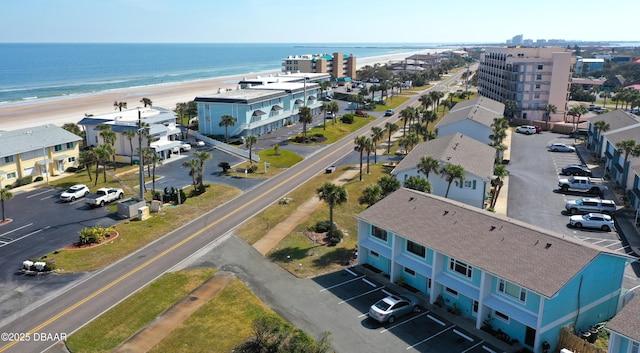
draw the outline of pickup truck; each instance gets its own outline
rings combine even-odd
[[[603,179],[599,178],[595,178],[580,176],[575,176],[567,179],[560,179],[558,183],[559,188],[564,192],[571,190],[587,192],[592,194],[601,195],[608,189],[603,183]]]
[[[122,199],[124,195],[123,190],[119,188],[99,188],[95,194],[91,194],[85,198],[85,202],[92,207],[102,207],[106,204],[116,200]]]
[[[576,200],[570,200],[566,202],[565,207],[568,213],[574,215],[574,214],[597,213],[601,213],[610,215],[614,214],[617,208],[616,203],[612,200],[602,200],[595,198],[583,198]]]

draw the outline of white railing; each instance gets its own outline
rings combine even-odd
[[[208,137],[203,135],[198,132],[191,132],[196,138],[221,150],[229,153],[237,155],[244,158],[249,159],[249,151],[241,149],[236,147],[214,139]],[[260,157],[256,153],[252,153],[251,158],[253,161],[258,162],[260,161]]]

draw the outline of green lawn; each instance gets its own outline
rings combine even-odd
[[[326,141],[315,143],[308,143],[304,145],[311,145],[309,146],[330,144],[335,142],[347,135],[357,130],[376,119],[369,115],[368,117],[355,117],[353,124],[345,124],[340,121],[340,117],[337,118],[335,122],[330,119],[325,119],[326,127],[323,125],[317,126],[307,130],[307,137],[317,134],[321,134],[326,137]],[[289,139],[289,143],[294,144],[293,138]]]

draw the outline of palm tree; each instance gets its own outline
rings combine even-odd
[[[97,126],[100,131],[99,135],[102,137],[104,144],[109,144],[112,148],[112,153],[114,172],[116,169],[116,161],[115,144],[117,140],[117,134],[113,131],[110,125],[102,124]]]
[[[114,104],[113,104],[116,110],[122,111],[122,109],[127,109],[127,103],[125,102],[121,102],[115,101]]]
[[[599,144],[601,136],[600,137],[601,133],[607,132],[610,128],[610,125],[604,121],[600,120],[593,123],[595,134],[594,133],[595,145],[595,150],[596,154],[599,154]]]
[[[429,95],[433,103],[435,103],[435,109],[433,110],[437,111],[437,109],[440,104],[440,98],[441,100],[444,96],[444,93],[440,91],[431,91],[430,90]]]
[[[418,135],[417,134],[412,132],[403,138],[403,143],[407,150],[407,153],[411,151],[412,150],[414,146],[418,144],[420,139]]]
[[[321,97],[323,97],[325,96],[324,93],[325,92],[331,87],[331,82],[329,81],[323,81],[319,83],[321,93]]]
[[[406,188],[415,190],[427,193],[431,193],[432,191],[431,185],[429,181],[418,176],[410,176],[404,181],[403,186]]]
[[[299,108],[299,120],[303,125],[303,133],[304,141],[306,144],[307,138],[306,140],[307,132],[307,124],[311,124],[313,121],[313,116],[309,107],[304,106]]]
[[[428,110],[429,106],[433,104],[434,102],[431,96],[427,94],[424,94],[419,97],[419,101],[422,105],[425,111]]]
[[[622,140],[615,144],[615,146],[620,154],[624,154],[623,171],[624,179],[622,183],[623,185],[623,194],[626,193],[626,187],[629,167],[627,165],[628,158],[630,155],[634,157],[640,156],[640,144],[636,144],[636,140]]]
[[[370,95],[371,93],[371,101],[374,102],[375,102],[375,98],[374,96],[375,92],[379,90],[379,89],[378,85],[372,84],[374,85],[370,85],[369,90]]]
[[[5,202],[6,200],[10,200],[13,196],[9,189],[5,188],[1,188],[3,189],[0,189],[0,200],[2,211],[2,222],[4,222],[7,220],[5,216]]]
[[[436,159],[433,158],[429,156],[422,156],[420,162],[417,166],[418,171],[424,174],[426,179],[430,178],[429,177],[430,172],[434,172],[436,174],[440,173],[439,172],[439,168],[440,162]]]
[[[557,108],[555,105],[551,104],[547,104],[544,108],[545,114],[545,131],[548,130],[548,123],[550,119],[550,114],[555,113],[557,112]]]
[[[155,175],[156,167],[158,166],[162,166],[162,159],[159,155],[154,153],[152,158],[151,159],[152,166],[153,170],[152,174],[152,189],[155,193]]]
[[[192,182],[194,187],[194,190],[197,190],[197,184],[199,179],[198,174],[198,169],[200,164],[199,160],[194,158],[187,161],[183,162],[183,166],[187,168],[189,168],[190,172],[189,174],[192,178]]]
[[[83,138],[82,142],[83,143],[81,144],[86,145],[86,140],[85,142],[86,137],[86,133],[77,125],[79,124],[71,123],[64,123],[62,127],[63,129],[76,135]]]
[[[137,132],[135,130],[131,129],[126,129],[128,130],[124,130],[122,133],[123,136],[128,139],[130,146],[131,156],[131,160],[130,162],[132,166],[133,164],[133,152],[134,154],[133,146],[133,142],[132,144],[133,139],[137,136]]]
[[[382,190],[379,185],[370,185],[366,187],[363,191],[362,196],[360,196],[358,200],[359,204],[366,205],[369,207],[381,200],[383,198],[383,194]]]
[[[447,199],[450,188],[450,186],[454,180],[458,179],[461,184],[464,180],[465,176],[465,171],[463,167],[459,165],[454,165],[450,163],[446,163],[440,172],[443,177],[444,177],[448,184],[445,196]]]
[[[495,164],[493,173],[495,177],[491,182],[492,186],[494,186],[493,194],[491,202],[490,207],[494,208],[501,189],[504,184],[503,180],[509,173],[505,166],[502,164]]]
[[[141,103],[143,103],[145,108],[148,106],[150,107],[152,106],[152,102],[151,99],[145,97],[140,100]]]
[[[367,143],[365,147],[365,151],[367,155],[367,174],[370,174],[370,156],[371,152],[375,150],[375,145],[371,139],[367,137]]]
[[[93,181],[90,169],[90,167],[96,161],[96,157],[95,153],[93,149],[88,149],[81,151],[79,154],[79,165],[83,166],[86,168],[90,181]]]
[[[204,190],[203,177],[205,168],[204,167],[204,163],[208,160],[212,158],[212,154],[205,152],[196,152],[192,155],[198,160],[199,163],[199,167],[198,171],[199,177],[199,188],[201,193],[204,193],[205,189]]]
[[[319,199],[326,202],[329,206],[329,211],[330,215],[329,219],[330,225],[329,238],[333,235],[334,230],[333,213],[334,206],[342,204],[348,201],[347,191],[344,186],[339,186],[330,182],[325,182],[321,187],[316,190]]]
[[[377,164],[377,145],[379,141],[381,141],[384,136],[384,130],[377,126],[373,126],[371,132],[372,130],[372,133],[371,140],[373,144],[374,160],[374,164]]]
[[[229,126],[233,126],[237,123],[237,119],[234,117],[230,115],[224,114],[226,115],[221,116],[221,121],[219,122],[219,126],[221,127],[225,126],[225,142],[228,143],[228,128]]]
[[[380,187],[382,191],[384,197],[388,196],[388,195],[397,190],[401,187],[401,182],[394,177],[386,175],[378,179],[377,183]]]
[[[579,122],[580,117],[584,114],[588,112],[587,108],[581,105],[575,105],[571,108],[570,108],[567,114],[573,117],[573,124],[574,126],[573,131],[575,132],[577,129],[577,125]],[[577,121],[576,119],[577,116]]]
[[[504,102],[505,107],[504,114],[505,117],[512,118],[517,108],[517,102],[516,102],[512,100],[508,100]]]
[[[326,114],[329,109],[329,106],[327,102],[323,102],[319,109],[323,117],[323,130],[326,130]]]
[[[107,144],[102,144],[97,147],[94,150],[95,155],[96,159],[96,177],[95,181],[94,186],[97,185],[99,173],[99,167],[102,163],[103,167],[103,178],[106,183],[106,163],[110,160],[113,153],[112,147]]]
[[[154,157],[156,154],[155,150],[154,150],[150,148],[144,148],[142,151],[143,166],[147,166],[147,174],[150,179],[151,175],[151,171],[152,161]]]
[[[355,146],[355,151],[359,152],[360,154],[360,169],[359,180],[362,181],[363,154],[366,150],[367,146],[370,144],[370,140],[368,137],[364,136],[359,136],[354,139]]]
[[[252,158],[252,147],[257,143],[258,139],[256,136],[252,135],[246,137],[246,145],[249,149],[249,159],[251,165],[253,163]]]
[[[406,135],[407,130],[406,129],[407,123],[411,120],[413,119],[415,110],[414,108],[409,106],[401,111],[400,115],[403,120],[403,135]]]
[[[388,135],[388,139],[387,154],[391,153],[390,152],[391,142],[391,138],[394,132],[397,131],[398,131],[399,128],[397,124],[389,122],[388,121],[385,125],[385,130],[387,131]]]

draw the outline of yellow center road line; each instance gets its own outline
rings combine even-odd
[[[153,257],[134,269],[124,274],[98,290],[52,317],[41,324],[28,331],[30,336],[53,323],[107,290],[148,266],[211,228],[249,206],[248,202],[218,219],[162,252]],[[259,200],[276,189],[282,186],[296,177],[319,164],[334,154],[338,152],[340,148],[338,148],[327,154],[319,160],[313,163],[257,196],[254,200]],[[5,346],[0,348],[0,352],[4,352],[21,341],[12,341]],[[291,191],[302,184],[300,184],[288,191]]]

